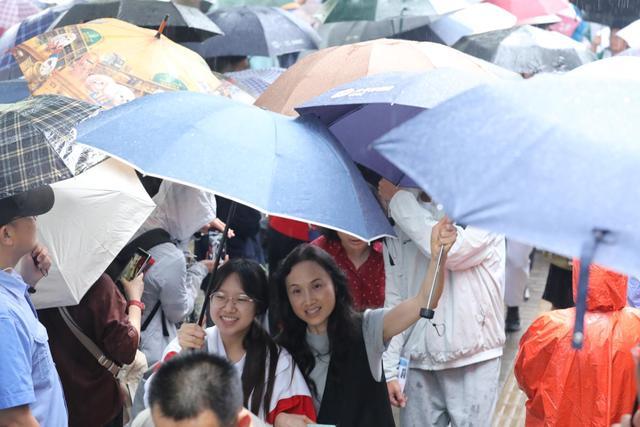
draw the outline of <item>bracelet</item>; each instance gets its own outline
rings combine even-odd
[[[140,308],[141,312],[144,312],[145,308],[145,304],[140,301],[136,300],[131,300],[127,302],[127,312],[130,306],[135,306],[139,308]]]

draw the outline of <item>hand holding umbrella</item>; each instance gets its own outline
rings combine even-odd
[[[437,250],[438,254],[435,273],[429,291],[426,308],[420,309],[420,316],[427,319],[433,319],[438,302],[442,294],[444,285],[444,280],[439,280],[439,271],[446,261],[446,255],[449,251],[455,242],[457,237],[457,230],[449,218],[444,217],[432,228],[431,235],[431,250],[432,256]],[[421,292],[426,293],[427,289],[424,285]]]

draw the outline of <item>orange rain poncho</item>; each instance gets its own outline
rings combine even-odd
[[[636,395],[635,366],[630,351],[640,340],[640,311],[626,306],[627,277],[592,264],[590,268],[589,286],[585,319],[585,340],[582,350],[574,350],[571,345],[575,314],[575,308],[552,311],[539,316],[522,337],[515,365],[515,377],[528,398],[526,405],[526,426],[609,426],[620,419],[623,414],[631,413]],[[574,262],[573,279],[574,299],[577,293],[579,265]]]

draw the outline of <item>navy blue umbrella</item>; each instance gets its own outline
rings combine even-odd
[[[30,92],[27,84],[25,80],[9,80],[5,81],[0,81],[0,104],[5,104],[14,103],[22,100],[30,96]]]
[[[414,182],[402,171],[379,154],[370,148],[370,144],[379,137],[423,111],[430,108],[470,88],[497,80],[486,73],[475,73],[459,69],[440,68],[421,73],[388,73],[368,76],[332,89],[295,109],[302,115],[314,115],[327,125],[332,133],[345,148],[353,160],[373,170],[395,184],[406,186],[415,186]]]
[[[581,347],[589,265],[592,261],[636,276],[640,274],[640,218],[637,207],[640,200],[640,145],[637,140],[640,133],[640,82],[630,80],[574,78],[558,76],[542,76],[528,81],[506,82],[474,88],[402,124],[374,143],[374,148],[410,176],[428,193],[445,206],[445,210],[457,221],[505,234],[510,237],[566,256],[582,258],[573,346]]]
[[[368,241],[394,233],[373,194],[353,163],[324,126],[318,120],[311,118],[293,119],[252,106],[238,103],[222,97],[188,92],[174,92],[146,96],[104,112],[78,126],[78,141],[99,149],[130,164],[146,174],[202,188],[269,214],[300,220],[343,231]]]
[[[207,58],[225,56],[263,56],[272,57],[307,50],[317,49],[320,39],[317,33],[305,22],[288,12],[280,8],[260,6],[243,6],[217,10],[208,15],[215,24],[222,29],[224,35],[209,39],[199,44],[192,43],[184,44]]]

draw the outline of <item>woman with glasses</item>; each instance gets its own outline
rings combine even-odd
[[[234,259],[225,263],[218,272],[214,289],[210,298],[210,316],[216,326],[205,329],[196,324],[183,324],[176,339],[168,345],[163,354],[163,362],[183,351],[202,350],[225,357],[234,364],[241,376],[245,407],[263,420],[278,427],[302,425],[314,422],[316,417],[310,393],[302,375],[288,352],[278,346],[261,326],[262,318],[267,310],[268,290],[265,272],[257,262],[245,259]]]
[[[273,287],[277,293],[277,310],[282,329],[278,339],[280,344],[291,352],[312,391],[319,424],[356,427],[375,426],[395,426],[382,366],[382,355],[392,337],[404,331],[420,319],[420,309],[426,305],[436,269],[436,261],[432,258],[425,278],[418,294],[405,300],[390,310],[382,309],[367,310],[361,314],[354,311],[346,277],[330,255],[316,246],[303,244],[292,251],[284,260],[275,275]],[[432,228],[431,247],[434,254],[444,245],[441,266],[445,262],[447,254],[456,239],[456,230],[448,220],[444,219]],[[442,289],[443,280],[441,274],[434,293],[435,297],[430,308],[435,308]]]

